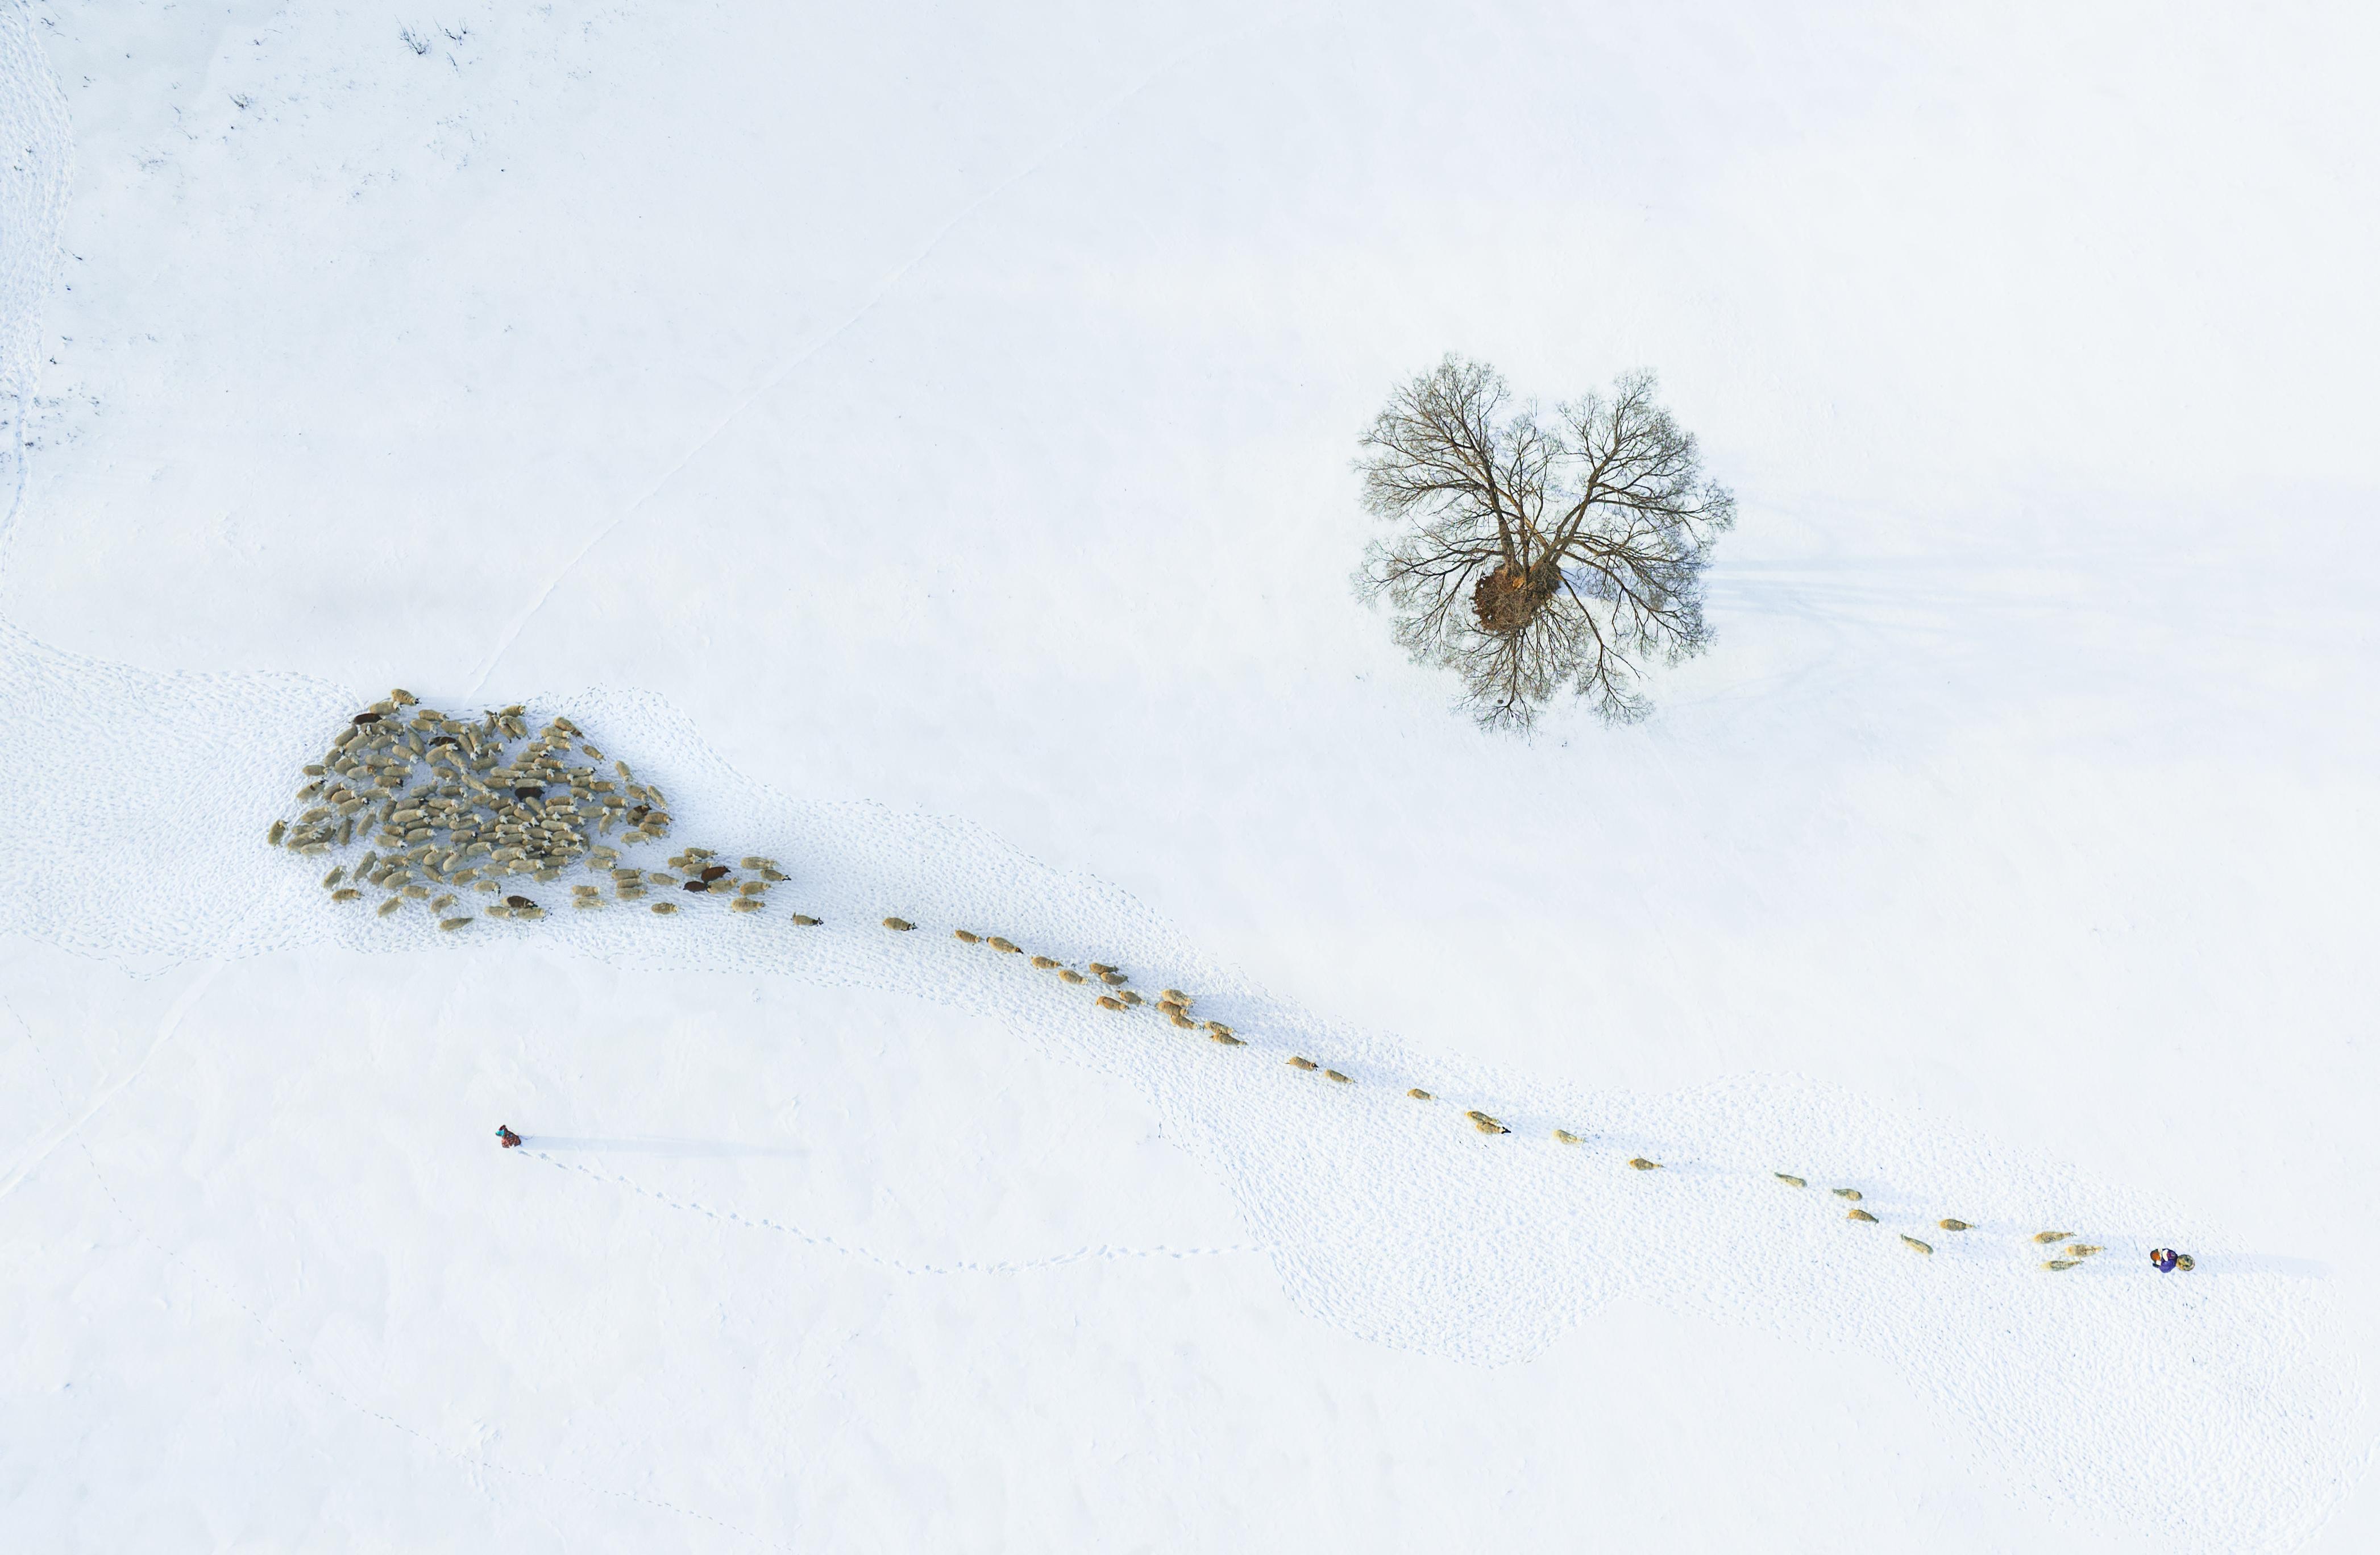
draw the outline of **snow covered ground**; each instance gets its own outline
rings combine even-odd
[[[2373,727],[2374,174],[2361,110],[2374,25],[2338,7],[2004,10],[1178,6],[989,17],[868,7],[375,10],[0,5],[0,383],[12,401],[0,653],[0,1528],[60,1548],[1350,1549],[1516,1538],[1670,1549],[2368,1549],[2374,1334]],[[1561,719],[1532,744],[1476,735],[1345,589],[1365,529],[1345,461],[1387,386],[1453,346],[1557,395],[1647,362],[1744,505],[1713,582],[1719,644],[1624,733]],[[520,699],[570,715],[673,792],[681,839],[778,855],[827,925],[577,915],[458,944],[329,905],[301,863],[261,845],[298,761],[393,683],[449,707]],[[1253,1040],[1233,1052],[1115,1018],[946,938],[957,925],[1196,989]],[[2039,1223],[2108,1243],[2105,1263],[2047,1276],[2022,1237]],[[1921,1261],[1892,1236],[1950,1213],[1981,1228]],[[2159,1280],[2136,1253],[2170,1239],[2202,1267]],[[1842,1222],[1833,1184],[1858,1184],[1883,1226]],[[1343,1091],[1282,1066],[1298,1051],[1354,1074]]]

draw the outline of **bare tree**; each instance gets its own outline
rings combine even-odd
[[[1717,535],[1733,525],[1733,495],[1704,476],[1695,442],[1657,402],[1654,375],[1640,371],[1619,378],[1609,397],[1593,395],[1559,406],[1549,420],[1529,401],[1507,412],[1508,386],[1491,366],[1453,356],[1397,391],[1362,440],[1365,507],[1398,532],[1369,546],[1357,582],[1362,597],[1391,605],[1395,640],[1420,662],[1443,664],[1461,677],[1464,704],[1485,727],[1526,730],[1556,692],[1570,686],[1607,722],[1634,722],[1651,711],[1640,681],[1653,662],[1675,663],[1707,647],[1701,577]]]

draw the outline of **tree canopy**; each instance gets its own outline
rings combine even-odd
[[[1463,687],[1463,701],[1485,727],[1527,730],[1555,694],[1569,686],[1609,723],[1635,722],[1651,711],[1642,680],[1651,664],[1679,662],[1708,646],[1701,582],[1715,538],[1734,523],[1732,493],[1704,475],[1695,442],[1658,402],[1656,378],[1646,371],[1621,375],[1608,395],[1590,394],[1542,415],[1534,401],[1512,406],[1506,383],[1489,365],[1452,355],[1397,391],[1361,441],[1364,506],[1395,531],[1369,545],[1357,585],[1365,598],[1390,603],[1395,640],[1418,661],[1454,670]]]

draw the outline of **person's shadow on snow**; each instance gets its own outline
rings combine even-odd
[[[522,1136],[524,1147],[552,1152],[623,1153],[686,1158],[790,1158],[808,1153],[801,1147],[745,1144],[725,1141],[658,1137],[601,1137],[530,1135]]]

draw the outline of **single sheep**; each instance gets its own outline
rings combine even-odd
[[[1293,1056],[1285,1061],[1289,1066],[1310,1072],[1317,1070],[1319,1066],[1312,1061],[1300,1056]]]
[[[1864,1209],[1854,1207],[1847,1211],[1847,1218],[1851,1221],[1868,1223],[1877,1223],[1877,1218]]]
[[[887,917],[882,921],[882,926],[887,929],[898,931],[907,931],[915,929],[916,925],[908,920],[895,917]]]
[[[1863,1195],[1859,1190],[1851,1188],[1838,1188],[1831,1191],[1838,1197],[1855,1202],[1863,1198]]]
[[[819,925],[823,921],[817,917],[808,916],[797,912],[792,915],[792,920],[796,926],[809,927]]]
[[[1660,1169],[1661,1163],[1641,1157],[1631,1158],[1628,1163],[1632,1168],[1641,1171]]]
[[[1557,1141],[1567,1145],[1579,1146],[1585,1142],[1582,1136],[1564,1129],[1556,1128],[1552,1130],[1552,1137]]]
[[[2070,1239],[2073,1233],[2046,1231],[2035,1233],[2033,1238],[2037,1244],[2049,1245]]]
[[[1121,1002],[1111,997],[1105,996],[1099,996],[1096,1002],[1099,1007],[1111,1011],[1122,1012],[1126,1008]]]
[[[1912,1250],[1921,1254],[1930,1256],[1934,1250],[1930,1245],[1901,1233],[1900,1239]]]
[[[1410,1098],[1419,1100],[1432,1100],[1436,1099],[1433,1094],[1417,1087],[1412,1087],[1406,1093]]]
[[[1806,1180],[1801,1177],[1780,1172],[1771,1173],[1777,1179],[1788,1184],[1797,1187],[1806,1187]]]
[[[1971,1223],[1953,1218],[1947,1218],[1937,1221],[1939,1229],[1954,1232],[1962,1232],[1973,1228]]]
[[[1334,1069],[1326,1069],[1322,1071],[1326,1078],[1340,1083],[1353,1083],[1350,1076]]]

